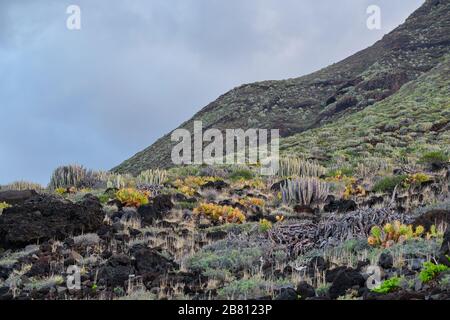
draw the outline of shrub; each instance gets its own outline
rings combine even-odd
[[[146,192],[142,192],[132,188],[125,188],[127,189],[123,189],[119,190],[116,194],[116,197],[120,202],[126,206],[129,206],[138,207],[142,205],[148,204],[150,195]]]
[[[2,190],[19,190],[17,191],[30,190],[41,191],[45,188],[41,185],[36,183],[24,181],[16,181],[1,187]]]
[[[326,176],[330,178],[333,178],[337,180],[341,180],[344,177],[353,175],[354,171],[352,168],[339,168],[341,169],[337,169],[329,171]]]
[[[426,283],[430,281],[435,279],[440,273],[446,271],[450,269],[448,266],[441,264],[435,264],[431,262],[424,262],[424,267],[421,271],[419,275],[420,280],[424,283]]]
[[[242,179],[245,180],[251,180],[254,176],[253,172],[251,170],[247,169],[236,169],[229,175],[229,179],[233,181],[237,181]]]
[[[120,189],[129,188],[133,188],[136,186],[136,182],[134,177],[132,175],[128,174],[110,174],[106,179],[106,184],[107,188],[113,188]]]
[[[390,247],[396,243],[402,243],[407,240],[418,238],[423,234],[425,230],[423,226],[417,226],[415,230],[414,230],[412,225],[401,224],[400,221],[395,221],[394,223],[390,223],[386,224],[383,228],[376,226],[372,227],[371,231],[371,235],[368,239],[368,243],[372,246],[380,246],[386,248]]]
[[[348,199],[352,196],[365,196],[366,192],[364,188],[361,186],[360,185],[348,184],[345,188],[345,190],[343,196],[344,199]]]
[[[235,188],[242,188],[242,189],[246,188],[253,189],[257,189],[261,190],[267,187],[264,181],[260,179],[252,179],[248,180],[242,179],[238,179],[240,180],[234,181],[233,186]]]
[[[97,196],[99,200],[102,204],[105,204],[109,202],[110,198],[110,196],[108,194],[104,193],[105,194],[101,194]]]
[[[301,159],[302,158],[288,157],[286,158],[281,158],[279,164],[280,164],[279,169],[279,175],[282,177],[289,177],[293,176],[302,177],[319,177],[326,173],[326,169],[320,165],[314,162]]]
[[[304,205],[310,205],[314,203],[319,203],[325,200],[328,194],[329,190],[329,184],[317,178],[300,178],[302,179],[288,180],[285,184],[281,185],[281,189],[282,199],[284,203],[298,203]]]
[[[191,176],[195,176],[199,175],[200,171],[200,167],[198,166],[189,165],[187,166],[179,166],[172,168],[169,169],[168,172],[169,179],[176,179]]]
[[[218,290],[218,299],[254,299],[258,298],[262,296],[269,296],[273,295],[273,291],[277,284],[273,283],[270,281],[257,277],[253,278],[245,279],[233,281],[222,288]]]
[[[178,187],[186,186],[190,187],[194,189],[197,189],[202,186],[210,182],[214,182],[218,180],[217,178],[213,177],[206,177],[188,176],[190,177],[186,177],[183,179],[177,179],[174,183],[175,186]]]
[[[235,239],[237,240],[220,240],[204,247],[192,256],[186,259],[186,264],[189,270],[196,272],[206,272],[212,270],[224,270],[229,271],[232,275],[242,271],[250,272],[259,270],[261,262],[261,257],[268,258],[269,251],[258,243],[241,240]]]
[[[88,246],[92,246],[97,245],[100,241],[100,237],[95,233],[88,233],[86,234],[85,234],[73,237],[73,238],[75,245]]]
[[[431,225],[429,233],[428,231],[425,238],[429,240],[435,238],[439,238],[443,237],[444,233],[445,232],[441,232],[437,229],[436,225]]]
[[[371,290],[374,292],[382,294],[386,294],[394,291],[400,288],[400,285],[403,279],[404,278],[398,277],[394,277],[384,281],[377,287]]]
[[[376,192],[393,192],[396,186],[403,188],[417,187],[426,182],[431,181],[432,178],[428,175],[424,173],[414,173],[414,174],[394,176],[390,177],[386,177],[376,183],[373,189]]]
[[[178,188],[178,191],[186,196],[191,197],[195,195],[197,191],[193,188],[188,186],[182,186]]]
[[[198,207],[194,209],[194,214],[200,214],[204,215],[212,220],[216,222],[229,223],[244,223],[246,219],[244,213],[240,210],[238,208],[234,208],[229,206],[222,206],[214,204],[201,203]]]
[[[272,223],[266,219],[261,219],[259,223],[259,229],[261,232],[265,232],[269,231],[272,227]]]
[[[58,187],[60,188],[56,188],[54,191],[56,194],[63,195],[67,193],[67,188],[66,188]]]
[[[187,196],[191,197],[195,195],[200,187],[210,182],[214,182],[218,180],[217,178],[213,177],[204,177],[190,176],[183,179],[177,179],[174,183],[174,185],[178,190],[180,192]]]
[[[246,207],[255,206],[263,207],[265,205],[265,201],[262,199],[257,198],[253,197],[247,197],[242,199],[241,200],[240,198],[239,203]]]
[[[393,192],[396,186],[403,186],[403,183],[408,179],[408,175],[399,175],[397,176],[384,177],[374,185],[373,190],[373,191],[378,192]]]
[[[431,181],[431,177],[428,175],[424,173],[417,173],[409,175],[408,176],[404,183],[404,187],[409,188],[407,187],[414,186],[419,186],[423,183]]]
[[[4,209],[11,207],[12,206],[5,202],[0,202],[0,215],[1,215]]]
[[[184,209],[193,210],[194,210],[197,204],[194,202],[178,202],[177,205],[177,207],[184,210]]]
[[[420,159],[420,162],[426,164],[430,165],[435,164],[441,164],[445,163],[449,161],[449,155],[442,151],[434,151],[430,152],[424,153]]]

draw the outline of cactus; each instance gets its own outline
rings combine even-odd
[[[319,203],[325,200],[328,194],[329,190],[329,184],[317,178],[300,178],[302,179],[289,180],[283,185],[281,185],[281,190],[282,198],[283,202],[287,204],[292,203],[297,203],[303,205],[310,205],[314,203]]]
[[[87,169],[82,166],[76,165],[60,166],[53,172],[49,186],[50,189],[54,190],[58,188],[68,188],[72,187],[81,188],[86,188],[93,187],[100,181],[97,173]]]
[[[122,174],[124,175],[118,174],[110,174],[107,179],[107,188],[112,188],[121,189],[134,187],[137,185],[133,176],[129,174]]]
[[[147,170],[140,173],[137,178],[137,182],[138,184],[157,185],[162,185],[167,179],[168,174],[166,170],[155,169],[157,170]]]
[[[314,162],[292,157],[287,157],[289,158],[284,158],[280,159],[279,175],[282,177],[288,177],[292,176],[303,177],[320,177],[326,173],[326,169],[320,165]]]

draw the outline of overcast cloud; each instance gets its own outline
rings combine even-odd
[[[168,132],[220,95],[240,84],[263,80],[297,77],[324,67],[372,44],[406,19],[425,0],[219,0],[138,0],[132,1],[110,0],[0,0],[0,185],[20,178],[46,184],[53,169],[61,164],[78,163],[94,169],[110,169]],[[71,4],[80,5],[82,12],[82,31],[69,31],[66,27],[66,7]],[[382,9],[382,30],[372,32],[366,28],[366,7],[377,3]]]

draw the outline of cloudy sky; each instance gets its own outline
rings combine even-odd
[[[220,95],[240,84],[263,80],[296,77],[326,66],[370,45],[404,21],[424,0],[138,0],[0,0],[0,184],[22,179],[46,184],[53,169],[62,164],[78,163],[93,169],[110,169],[168,132]],[[366,26],[366,9],[373,3],[382,8],[382,30],[369,31]],[[80,5],[82,29],[77,32],[66,29],[66,9],[71,4]]]

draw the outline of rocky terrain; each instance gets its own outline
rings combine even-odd
[[[76,166],[61,167],[56,170],[47,188],[23,182],[2,186],[0,199],[0,299],[201,299],[270,299],[293,300],[316,299],[406,299],[441,300],[450,298],[449,178],[450,172],[448,160],[439,162],[436,154],[424,154],[422,163],[412,166],[392,167],[387,163],[378,163],[370,167],[332,169],[298,158],[282,158],[280,176],[274,177],[259,176],[258,167],[187,167],[146,171],[137,176],[95,172]],[[72,288],[73,266],[79,271],[80,286]]]

